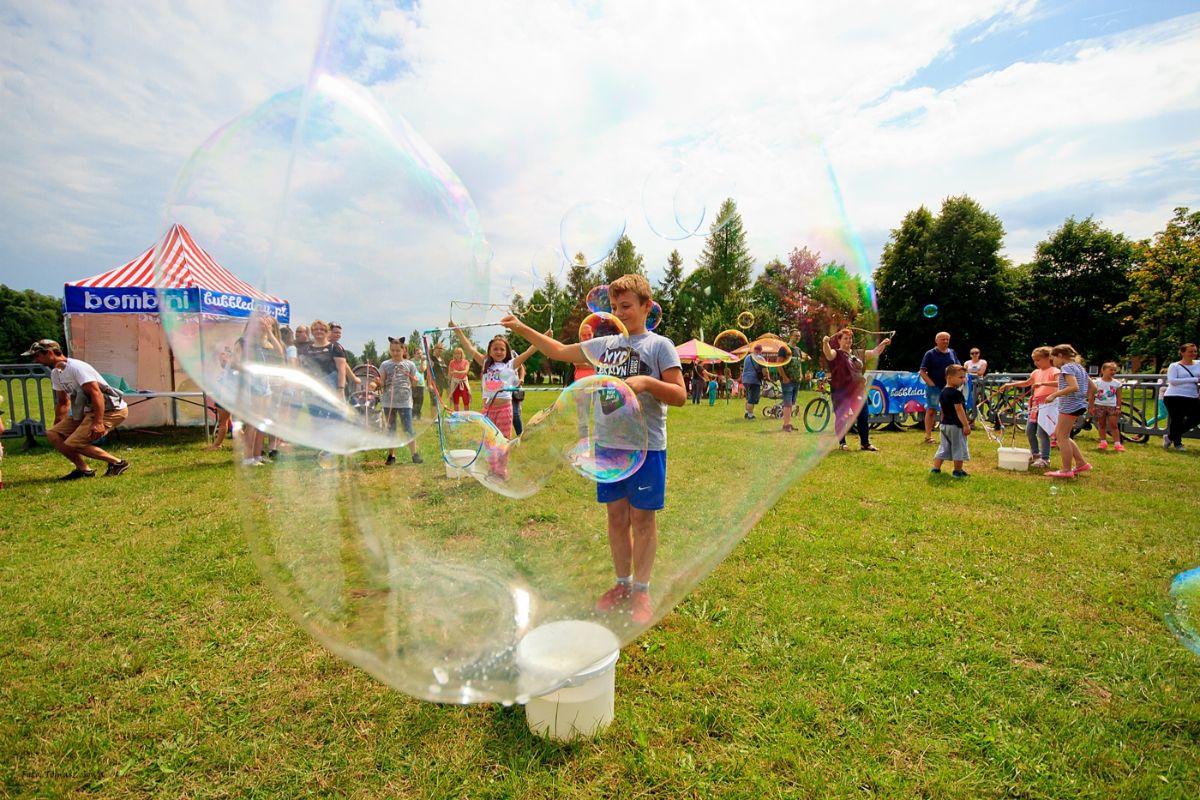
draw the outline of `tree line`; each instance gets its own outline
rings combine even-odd
[[[798,242],[785,258],[773,257],[756,273],[743,220],[732,198],[725,201],[710,228],[694,269],[686,273],[679,250],[671,251],[653,293],[664,314],[658,331],[679,344],[696,337],[711,344],[722,330],[738,328],[751,340],[762,334],[799,332],[803,351],[816,356],[822,336],[845,324],[856,328],[861,345],[874,346],[885,329],[898,331],[880,366],[886,369],[914,370],[937,331],[948,330],[959,353],[978,346],[994,370],[1025,371],[1034,346],[1069,342],[1093,364],[1109,360],[1141,370],[1156,370],[1175,358],[1180,343],[1200,340],[1200,213],[1181,207],[1151,239],[1133,240],[1091,218],[1069,218],[1037,245],[1031,262],[1015,265],[1001,255],[1004,231],[1000,218],[966,195],[946,198],[937,214],[923,206],[908,213],[891,233],[873,275],[877,305],[869,282],[851,269]],[[644,259],[629,236],[622,236],[609,256],[594,268],[577,256],[561,277],[549,276],[526,297],[517,292],[510,301],[514,311],[537,330],[551,329],[561,341],[576,341],[579,324],[588,312],[584,299],[592,287],[631,272],[648,276]],[[34,338],[62,338],[61,300],[0,285],[0,359],[12,364]],[[569,379],[570,366],[550,364],[538,353],[526,363],[529,373],[548,375],[554,370]],[[361,354],[347,353],[351,361],[377,361],[386,354],[371,340]],[[514,336],[513,347],[520,350],[528,344]],[[754,320],[739,328],[743,311]],[[936,314],[926,315],[926,306],[936,306]],[[414,330],[410,342],[421,340]]]

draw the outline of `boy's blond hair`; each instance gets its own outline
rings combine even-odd
[[[1039,346],[1034,349],[1031,354],[1031,359],[1045,358],[1049,359],[1051,355],[1051,348],[1047,346]]]
[[[946,376],[958,376],[966,374],[967,370],[962,365],[954,364],[946,366],[945,373]]]
[[[651,287],[648,280],[643,276],[636,274],[625,274],[608,285],[608,293],[611,298],[627,292],[632,292],[639,298],[639,302],[644,303],[652,299]]]

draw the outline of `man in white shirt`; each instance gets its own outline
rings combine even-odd
[[[55,402],[55,425],[46,435],[52,445],[75,466],[75,470],[61,478],[65,480],[94,477],[96,472],[88,467],[85,457],[108,463],[106,477],[119,475],[128,469],[129,462],[115,457],[93,444],[123,422],[129,412],[121,394],[110,386],[89,363],[64,356],[61,346],[55,340],[43,339],[36,342],[22,355],[50,369]]]

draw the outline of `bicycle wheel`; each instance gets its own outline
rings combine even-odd
[[[1143,431],[1149,427],[1146,422],[1142,411],[1125,402],[1122,406],[1119,421],[1119,429],[1124,439],[1136,443],[1146,443],[1149,439],[1149,434],[1144,432],[1130,432],[1129,428],[1137,428]]]
[[[828,426],[831,415],[831,406],[827,399],[819,397],[809,401],[804,410],[804,422],[806,430],[813,433],[821,432]]]

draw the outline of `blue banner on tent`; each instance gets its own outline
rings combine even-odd
[[[917,372],[871,372],[872,386],[868,393],[869,414],[877,416],[924,412],[926,385]],[[968,375],[968,380],[963,392],[969,409],[974,407],[973,389],[975,377]]]
[[[290,321],[289,304],[271,302],[239,295],[222,293],[210,289],[166,289],[164,296],[171,311],[184,313],[200,311],[210,314],[246,319],[254,312],[266,313],[285,325]],[[64,294],[64,308],[67,313],[160,313],[159,296],[153,288],[113,287],[109,288],[68,286]]]

